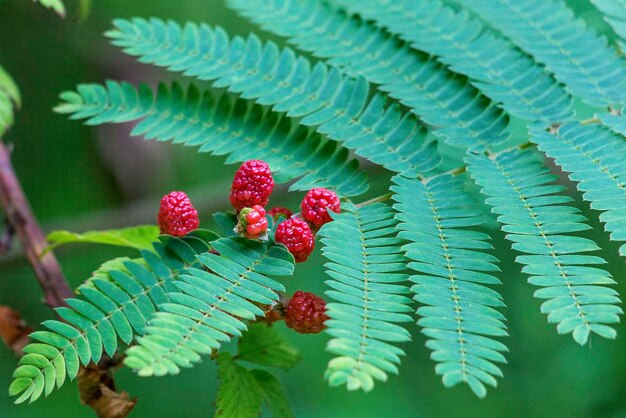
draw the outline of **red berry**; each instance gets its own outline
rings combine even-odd
[[[285,310],[285,320],[287,327],[294,329],[297,332],[305,334],[313,334],[321,332],[325,327],[324,322],[329,318],[326,314],[326,302],[321,298],[310,292],[296,291],[290,300]]]
[[[257,239],[261,235],[266,233],[268,226],[267,218],[265,217],[266,213],[265,209],[259,205],[255,205],[251,208],[243,208],[239,215],[239,221],[235,229],[237,233],[242,233],[246,238],[253,239]]]
[[[301,216],[315,227],[319,228],[324,224],[331,221],[332,219],[328,212],[328,209],[337,213],[340,211],[340,200],[334,192],[323,188],[314,188],[309,191],[304,198],[301,205]]]
[[[292,212],[288,209],[283,207],[274,207],[268,211],[268,215],[272,217],[275,221],[279,219],[279,218],[281,214],[284,218],[288,219],[292,216]]]
[[[198,213],[191,203],[188,197],[184,192],[178,191],[174,191],[162,197],[160,208],[158,215],[158,222],[161,233],[176,236],[183,236],[198,228],[199,224]]]
[[[257,205],[266,206],[270,195],[274,187],[274,182],[269,165],[266,162],[258,160],[249,160],[242,164],[235,174],[231,189],[230,201],[235,209],[239,211],[245,207],[250,207]]]
[[[276,242],[284,244],[294,257],[296,262],[304,262],[313,251],[314,247],[314,236],[308,224],[302,220],[297,218],[290,218],[280,223],[276,229],[275,238]]]

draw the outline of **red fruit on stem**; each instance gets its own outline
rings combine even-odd
[[[230,201],[234,208],[238,212],[245,207],[251,207],[255,205],[266,206],[270,195],[274,187],[274,182],[269,165],[266,162],[258,160],[249,160],[242,164],[235,174],[231,188]]]
[[[315,188],[308,191],[301,204],[301,216],[312,225],[317,228],[332,220],[328,210],[330,210],[337,213],[340,212],[340,200],[334,192],[323,188]]]
[[[176,236],[183,236],[198,228],[199,224],[198,213],[191,203],[188,197],[184,192],[178,191],[174,191],[162,197],[160,208],[158,215],[158,222],[161,233]]]
[[[290,210],[284,207],[274,207],[267,212],[269,216],[271,216],[275,221],[279,219],[279,218],[281,214],[284,218],[288,219],[294,214]]]
[[[304,262],[313,251],[314,247],[314,235],[307,223],[300,219],[296,218],[290,218],[280,223],[277,228],[275,234],[275,241],[284,244],[292,255],[294,256],[296,262]]]
[[[329,318],[326,314],[326,302],[321,298],[310,292],[296,291],[290,300],[285,310],[285,320],[287,327],[294,329],[297,332],[305,334],[313,334],[321,332],[325,327],[324,322]]]

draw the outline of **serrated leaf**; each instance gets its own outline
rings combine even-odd
[[[216,402],[216,417],[229,417],[248,418],[257,417],[260,413],[263,397],[263,392],[254,376],[247,370],[236,364],[230,354],[226,353],[222,353],[217,357],[218,371],[218,375],[220,382]]]
[[[239,339],[237,357],[238,360],[251,362],[262,366],[277,367],[288,369],[292,367],[300,360],[300,356],[296,348],[289,343],[277,327],[262,323],[251,323],[248,328],[248,331]]]
[[[262,391],[264,403],[266,404],[273,418],[290,418],[294,416],[281,384],[274,375],[264,370],[254,370],[250,372],[254,377]]]

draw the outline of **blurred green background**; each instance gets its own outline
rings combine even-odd
[[[89,128],[52,112],[58,93],[82,82],[101,82],[109,78],[134,82],[168,80],[173,76],[136,63],[109,45],[102,35],[114,17],[151,16],[219,24],[233,34],[244,34],[254,29],[225,8],[220,0],[152,1],[95,0],[90,18],[80,23],[72,15],[76,3],[68,2],[70,16],[64,21],[28,0],[0,0],[0,60],[21,87],[24,103],[14,127],[4,140],[15,145],[14,164],[36,214],[46,230],[61,229],[80,231],[154,222],[160,196],[174,189],[185,189],[202,212],[204,226],[211,227],[210,212],[228,209],[227,193],[234,166],[223,166],[223,159],[197,154],[195,150],[127,138],[129,126]],[[578,347],[570,337],[560,337],[539,312],[540,301],[532,298],[533,288],[527,284],[507,243],[498,238],[494,241],[501,264],[504,285],[500,289],[508,306],[506,312],[510,331],[508,364],[503,367],[505,379],[481,402],[465,387],[444,390],[424,345],[425,338],[413,327],[414,343],[405,346],[407,355],[398,378],[394,376],[368,394],[347,392],[342,388],[329,388],[322,377],[329,355],[323,351],[327,335],[305,336],[286,333],[302,352],[303,360],[292,372],[279,375],[297,417],[457,417],[555,417],[626,416],[626,327],[620,324],[616,342],[593,338],[588,346]],[[217,383],[214,363],[208,360],[174,377],[139,378],[125,368],[116,374],[117,386],[140,399],[132,417],[197,417],[212,416]],[[6,393],[17,360],[5,346],[0,345],[0,418],[42,418],[91,417],[94,412],[79,403],[75,382],[32,405],[14,406]],[[41,292],[28,265],[18,251],[0,259],[0,303],[17,308],[32,326],[52,316],[41,302]],[[57,251],[65,272],[74,287],[107,259],[126,254],[118,249],[101,246],[71,246]],[[289,292],[301,289],[322,293],[325,287],[318,250],[310,262],[298,266],[296,277],[287,284]],[[617,258],[617,245],[609,243],[606,233],[594,237],[605,250],[621,294],[626,295],[623,260]],[[569,1],[580,14],[600,31],[607,30],[600,17],[585,0]],[[372,196],[386,189],[388,174],[371,166]],[[285,194],[285,188],[278,188],[271,203],[296,206],[302,194]],[[597,220],[591,224],[601,231]]]

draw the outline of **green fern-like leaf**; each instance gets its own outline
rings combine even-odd
[[[372,0],[365,2],[356,2],[348,0],[332,0],[351,12],[357,13],[366,19],[370,19],[411,44],[412,47],[433,55],[453,70],[469,77],[475,86],[494,101],[500,102],[509,113],[524,119],[549,123],[564,121],[572,117],[572,99],[557,81],[546,70],[504,38],[498,36],[466,12],[456,12],[439,0]]]
[[[605,229],[611,233],[610,238],[615,241],[626,242],[626,143],[623,137],[616,134],[603,127],[590,125],[586,126],[575,122],[563,124],[555,133],[550,133],[538,126],[532,127],[530,131],[531,139],[544,152],[566,171],[571,173],[569,178],[578,183],[578,189],[583,192],[583,198],[591,203],[591,208],[602,211],[600,219],[605,225]],[[626,255],[626,243],[620,247],[620,255]]]
[[[502,372],[495,362],[506,362],[502,352],[507,351],[505,346],[493,338],[507,335],[504,317],[496,308],[504,307],[500,294],[484,285],[501,283],[490,273],[499,271],[494,256],[482,251],[493,247],[485,241],[490,237],[483,233],[468,228],[483,223],[480,212],[474,209],[475,203],[471,196],[463,190],[463,181],[450,175],[441,175],[425,183],[396,176],[392,187],[400,232],[399,236],[410,242],[402,248],[411,261],[408,266],[418,273],[410,278],[415,284],[412,288],[415,300],[422,304],[416,313],[421,317],[418,323],[428,338],[427,345],[433,351],[431,358],[437,362],[436,373],[442,375],[443,384],[448,388],[464,381],[478,397],[486,396],[485,384],[496,386],[497,382],[494,376],[502,377]]]
[[[200,360],[200,355],[210,354],[233,336],[238,336],[247,329],[243,319],[252,320],[265,314],[256,304],[270,305],[279,301],[275,291],[285,291],[283,285],[268,277],[268,275],[284,276],[292,274],[294,269],[293,258],[283,245],[265,244],[240,238],[223,238],[211,243],[212,247],[220,255],[208,253],[197,256],[203,268],[189,268],[174,284],[178,291],[168,293],[169,302],[159,306],[159,310],[149,322],[145,335],[137,339],[138,344],[128,349],[125,364],[133,368],[142,376],[172,374],[178,373],[181,367],[189,367]]]
[[[323,2],[316,0],[228,0],[230,6],[265,29],[287,38],[300,48],[311,52],[346,73],[355,77],[361,76],[375,84],[408,107],[425,122],[437,128],[435,133],[449,143],[460,147],[481,149],[505,141],[509,136],[504,132],[509,118],[463,78],[449,71],[430,57],[411,48],[372,25],[338,11]]]
[[[289,119],[270,112],[258,105],[250,105],[246,100],[236,100],[224,95],[219,97],[208,91],[202,93],[192,84],[186,91],[176,82],[171,87],[161,84],[155,96],[147,85],[142,84],[138,89],[127,83],[108,82],[105,86],[95,84],[78,86],[77,92],[65,92],[60,97],[65,101],[55,108],[58,112],[71,114],[72,119],[88,119],[86,124],[121,123],[136,120],[142,120],[132,131],[133,136],[143,135],[146,140],[171,141],[189,146],[199,146],[201,151],[218,155],[228,155],[227,164],[252,159],[263,159],[269,163],[278,182],[285,182],[301,176],[298,181],[291,186],[291,190],[307,190],[314,187],[324,187],[334,189],[341,195],[349,196],[361,194],[368,189],[366,174],[358,169],[358,162],[349,156],[348,150],[331,141],[326,141],[319,135],[297,126]],[[432,152],[432,146],[415,139],[416,149],[425,148]],[[429,170],[432,166],[427,163],[416,168]]]
[[[12,396],[19,395],[15,403],[21,403],[28,399],[33,402],[43,394],[49,395],[55,387],[62,386],[67,377],[75,379],[80,366],[99,361],[104,351],[112,357],[118,349],[118,339],[128,345],[136,334],[143,334],[146,330],[146,323],[160,305],[168,301],[167,291],[174,291],[173,283],[183,267],[193,264],[200,241],[196,236],[182,239],[169,237],[164,244],[156,243],[154,248],[161,256],[146,250],[140,252],[148,267],[136,262],[125,262],[124,266],[128,274],[119,270],[108,271],[109,280],[95,279],[91,282],[93,287],[81,287],[82,299],[67,299],[68,307],[57,308],[56,312],[65,322],[49,320],[42,323],[48,330],[32,332],[30,339],[37,341],[23,348],[26,355],[21,358],[9,391]],[[209,248],[204,242],[204,252]]]
[[[334,216],[334,220],[323,227],[319,233],[323,244],[322,253],[329,261],[325,266],[331,279],[326,282],[331,289],[325,294],[334,301],[327,304],[327,333],[333,337],[328,343],[327,350],[336,355],[329,363],[325,375],[331,386],[345,385],[350,390],[362,389],[366,391],[372,390],[375,380],[387,381],[387,373],[398,373],[397,366],[404,351],[392,344],[410,340],[410,333],[395,323],[412,321],[406,312],[410,312],[410,299],[405,296],[409,291],[404,284],[408,277],[404,272],[406,261],[401,250],[402,240],[396,238],[396,223],[392,209],[382,203],[360,208],[344,204],[341,214]]]
[[[564,83],[570,92],[591,105],[604,107],[611,104],[620,104],[626,102],[626,62],[616,55],[616,51],[608,46],[605,38],[599,37],[560,0],[455,0],[468,9],[474,11],[549,69],[557,79]]]
[[[213,80],[213,87],[225,87],[247,99],[251,99],[260,104],[272,106],[274,111],[287,113],[289,117],[301,118],[300,124],[313,127],[333,140],[342,141],[348,148],[363,149],[363,155],[382,165],[388,165],[399,171],[415,171],[413,160],[431,159],[432,148],[425,150],[426,157],[421,156],[425,134],[413,116],[403,116],[397,104],[386,107],[384,95],[376,95],[368,102],[369,86],[365,79],[345,77],[338,71],[319,63],[312,67],[309,61],[297,55],[290,49],[280,49],[272,42],[263,43],[253,34],[244,39],[236,37],[231,40],[222,29],[188,23],[182,27],[172,22],[166,23],[157,19],[146,20],[134,19],[130,21],[115,20],[116,29],[108,32],[109,37],[128,54],[138,56],[141,61],[164,67],[204,80]]]
[[[622,309],[614,304],[620,303],[616,291],[602,285],[615,284],[609,273],[596,266],[607,263],[601,257],[579,254],[600,249],[594,242],[586,238],[571,235],[571,233],[589,229],[585,219],[576,208],[563,204],[573,200],[568,196],[555,194],[565,189],[563,186],[551,184],[557,177],[542,165],[535,152],[514,150],[492,158],[481,155],[468,156],[470,170],[477,183],[483,187],[482,192],[489,197],[487,201],[498,215],[507,239],[513,242],[513,248],[525,254],[517,258],[518,262],[524,265],[522,272],[531,275],[528,282],[542,288],[535,292],[535,297],[546,299],[541,308],[542,312],[548,314],[548,322],[557,324],[559,334],[571,333],[576,341],[582,345],[587,342],[591,332],[610,338],[615,338],[615,330],[607,325],[618,323]]]
[[[619,37],[618,44],[623,54],[626,53],[626,0],[590,0],[605,16],[604,20],[610,25],[617,36]]]
[[[626,117],[622,116],[626,114],[626,108],[622,107],[619,111],[619,114],[611,113],[602,113],[596,114],[596,118],[604,125],[608,127],[615,132],[621,135],[626,137]]]

